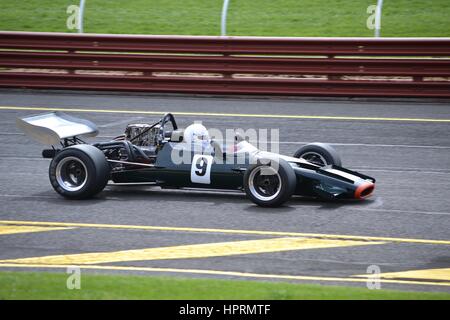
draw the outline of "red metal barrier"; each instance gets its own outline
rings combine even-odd
[[[96,35],[82,34],[0,32],[0,87],[53,88],[167,92],[265,94],[351,96],[450,97],[450,38],[386,38],[382,39],[364,38],[281,38],[233,37],[153,36]]]

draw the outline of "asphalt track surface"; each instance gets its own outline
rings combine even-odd
[[[83,272],[96,272],[275,281],[365,286],[368,265],[376,265],[381,269],[381,288],[429,291],[450,291],[450,102],[438,102],[354,100],[214,97],[200,96],[107,94],[80,92],[57,92],[1,90],[0,99],[0,270],[64,270],[67,264],[83,266]],[[48,181],[48,160],[39,157],[43,146],[26,137],[15,127],[15,118],[46,112],[64,108],[73,115],[91,120],[99,126],[100,134],[95,140],[105,141],[121,133],[128,122],[155,122],[163,112],[174,112],[180,126],[185,127],[195,120],[201,120],[205,126],[223,130],[233,128],[280,129],[279,153],[290,155],[303,144],[316,141],[331,143],[342,156],[344,166],[374,176],[377,180],[376,192],[372,198],[361,202],[327,202],[295,197],[280,209],[266,209],[255,206],[240,192],[203,192],[188,190],[164,190],[150,186],[124,186],[110,185],[95,199],[80,201],[65,200],[54,192]]]

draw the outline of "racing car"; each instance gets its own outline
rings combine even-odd
[[[17,126],[32,138],[51,147],[42,151],[42,157],[51,159],[49,170],[50,182],[55,191],[65,198],[76,199],[90,198],[102,191],[110,180],[116,183],[149,183],[165,188],[192,188],[232,190],[241,190],[257,205],[265,207],[277,207],[282,205],[294,195],[327,199],[365,199],[373,193],[376,179],[342,167],[340,156],[330,145],[323,143],[311,143],[302,147],[291,156],[287,156],[260,150],[236,131],[231,147],[208,136],[208,130],[200,123],[194,123],[183,130],[179,128],[172,113],[167,113],[159,120],[153,123],[128,124],[124,133],[109,141],[94,143],[86,143],[83,139],[96,136],[99,132],[96,125],[90,121],[74,117],[59,111],[16,119]]]

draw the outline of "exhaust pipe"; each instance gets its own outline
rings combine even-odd
[[[373,192],[375,188],[375,184],[371,182],[367,181],[366,181],[362,183],[356,188],[354,195],[355,199],[364,199],[370,196]]]

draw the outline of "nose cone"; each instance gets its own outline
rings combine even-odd
[[[375,184],[371,182],[367,181],[365,181],[359,185],[356,189],[354,195],[355,199],[364,199],[372,195],[373,192],[375,188]]]

